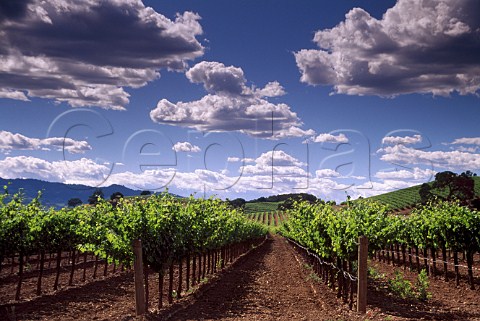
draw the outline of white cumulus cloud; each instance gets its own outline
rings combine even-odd
[[[73,154],[83,153],[86,151],[91,150],[91,146],[85,141],[79,141],[69,138],[56,137],[41,139],[28,137],[18,133],[13,133],[6,131],[0,131],[0,150],[7,150],[5,151],[14,150],[65,150]]]
[[[384,171],[377,172],[374,177],[384,180],[419,180],[430,181],[434,177],[437,172],[431,169],[423,169],[416,167],[410,170]]]
[[[189,142],[177,142],[172,148],[174,151],[179,152],[189,152],[196,153],[201,151],[200,147],[193,145]]]
[[[275,104],[268,101],[268,97],[281,95],[285,92],[278,82],[270,82],[262,89],[246,86],[247,81],[241,68],[230,66],[217,62],[204,62],[197,63],[185,74],[192,83],[202,83],[208,94],[199,100],[194,101],[173,103],[165,99],[161,99],[150,113],[151,119],[157,123],[186,127],[206,132],[237,131],[255,137],[271,139],[311,136],[316,133],[312,130],[305,130],[301,128],[303,124],[297,115],[287,104],[281,103]]]
[[[310,176],[304,168],[308,165],[287,153],[281,150],[277,150],[275,151],[270,151],[263,153],[255,159],[255,163],[252,165],[246,165],[241,168],[242,174],[254,176],[257,175],[293,176],[300,177],[305,177]]]
[[[480,154],[458,151],[428,151],[411,148],[400,144],[393,146],[388,146],[379,150],[382,155],[381,155],[380,159],[389,163],[412,164],[426,164],[448,169],[473,170],[480,169]]]
[[[21,178],[32,178],[50,181],[72,184],[76,183],[94,186],[102,183],[108,176],[111,168],[104,164],[99,164],[90,159],[84,158],[72,161],[47,161],[39,158],[27,156],[18,156],[16,157],[7,157],[0,161],[0,177],[8,179]]]
[[[255,159],[251,158],[242,158],[244,159],[237,157],[228,157],[227,160],[227,162],[240,162],[251,163],[255,162]]]
[[[323,199],[333,199],[342,200],[345,196],[345,190],[349,189],[349,193],[356,194],[356,189],[350,190],[351,185],[340,183],[334,180],[338,177],[334,170],[323,170],[317,171],[317,177],[312,177],[306,170],[306,164],[295,157],[283,151],[262,153],[248,169],[233,173],[223,170],[217,172],[204,169],[195,169],[189,172],[180,171],[176,168],[149,169],[138,173],[129,171],[111,172],[111,167],[106,163],[100,163],[84,158],[73,161],[49,161],[38,158],[25,156],[7,157],[0,161],[0,177],[9,179],[18,178],[33,178],[56,182],[94,186],[105,186],[116,184],[138,189],[160,190],[166,187],[178,189],[190,193],[199,193],[208,192],[232,198],[231,193],[252,193],[261,196],[296,192],[311,193]]]
[[[480,146],[480,137],[465,137],[463,138],[459,138],[454,140],[451,144],[458,145],[475,145]]]
[[[349,141],[347,137],[343,134],[341,133],[337,135],[333,135],[329,133],[323,133],[308,139],[303,142],[306,143],[310,143],[308,142],[319,143],[348,143]]]
[[[200,16],[191,12],[180,13],[172,20],[144,5],[142,1],[122,0],[87,1],[65,0],[46,1],[40,0],[24,0],[19,6],[20,11],[13,15],[0,15],[0,94],[0,98],[27,100],[31,97],[39,97],[67,103],[73,107],[86,106],[96,106],[108,109],[124,109],[129,101],[129,95],[124,87],[136,88],[141,87],[158,78],[160,69],[184,70],[188,61],[203,55],[204,48],[195,37],[203,33],[200,23]]]
[[[412,136],[403,136],[405,137],[399,136],[388,136],[383,138],[382,140],[382,144],[388,144],[395,145],[399,144],[408,145],[416,144],[422,142],[422,136],[420,135],[416,135]]]
[[[302,75],[300,81],[313,85],[332,85],[336,93],[352,95],[368,95],[391,96],[413,93],[427,93],[444,96],[456,92],[463,94],[478,94],[480,87],[480,59],[480,3],[476,0],[398,0],[396,4],[385,13],[381,19],[377,19],[361,8],[354,8],[346,14],[345,19],[333,28],[316,31],[313,41],[320,49],[304,49],[295,53],[296,63]]]
[[[315,173],[317,178],[334,177],[339,177],[340,175],[341,174],[336,171],[331,169],[320,169],[322,170],[317,170]]]

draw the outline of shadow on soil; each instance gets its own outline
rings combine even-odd
[[[480,316],[480,315],[461,311],[451,311],[453,312],[444,311],[444,305],[432,299],[431,299],[426,302],[415,300],[408,300],[395,297],[386,292],[373,287],[369,285],[368,304],[371,307],[379,308],[383,313],[394,316],[415,320],[477,320]]]
[[[80,286],[60,290],[54,293],[41,296],[28,301],[11,304],[0,304],[0,320],[10,320],[12,317],[12,306],[14,305],[14,314],[18,317],[29,319],[38,319],[47,317],[51,315],[57,315],[65,312],[65,306],[76,303],[88,303],[94,305],[101,305],[113,300],[115,297],[124,296],[127,288],[133,283],[133,273],[124,273],[117,276],[108,277],[108,278],[91,282]],[[131,304],[134,308],[134,303]]]
[[[6,273],[0,277],[0,284],[4,285],[13,284],[15,285],[18,281],[18,266],[13,273]],[[25,270],[23,276],[23,282],[27,281],[28,279],[32,279],[37,280],[39,273],[39,268],[35,268],[30,270]],[[47,278],[52,275],[56,275],[56,268],[54,263],[49,267],[46,261],[43,273],[43,278]],[[75,267],[75,271],[82,271],[84,267],[88,269],[92,268],[95,264],[94,261],[89,261],[85,263],[81,262],[76,263]],[[98,275],[101,275],[103,273],[104,261],[99,261],[98,270]],[[69,273],[72,266],[68,265],[61,267],[61,273]],[[35,264],[36,260],[32,260],[30,261],[32,268]],[[5,269],[5,270],[9,270],[9,268]]]
[[[150,321],[163,320],[177,320],[181,321],[199,319],[220,320],[229,317],[240,316],[247,313],[254,314],[255,312],[245,305],[246,301],[245,299],[256,281],[256,272],[265,270],[265,266],[263,262],[264,257],[272,251],[272,240],[268,239],[265,243],[237,261],[227,270],[221,273],[217,279],[210,282],[200,289],[200,294],[185,304],[181,302],[172,305],[156,314],[149,314],[145,319]]]

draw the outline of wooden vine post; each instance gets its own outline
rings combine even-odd
[[[360,236],[358,240],[359,245],[358,252],[358,274],[357,279],[358,277],[357,284],[357,312],[364,314],[366,313],[367,297],[367,269],[368,247],[368,239],[364,236]]]
[[[136,315],[139,316],[144,315],[146,310],[145,297],[145,292],[143,280],[144,279],[143,272],[143,265],[142,245],[141,240],[136,239],[133,243],[134,261],[134,273],[135,293],[136,311]]]

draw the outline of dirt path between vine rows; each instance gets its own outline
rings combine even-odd
[[[456,288],[452,270],[449,282],[445,282],[440,274],[429,279],[432,298],[426,302],[400,299],[388,291],[387,279],[394,279],[396,271],[400,271],[413,285],[416,281],[418,272],[376,261],[369,262],[380,278],[369,280],[368,306],[366,315],[359,315],[336,297],[336,293],[315,277],[301,254],[281,236],[270,236],[263,245],[254,248],[214,276],[208,275],[208,281],[183,294],[183,298],[158,310],[155,305],[158,299],[157,275],[151,274],[149,278],[150,290],[150,309],[145,318],[135,317],[134,283],[132,271],[116,272],[106,277],[98,275],[96,279],[92,279],[93,263],[88,265],[86,282],[80,281],[81,271],[75,274],[74,286],[68,286],[69,268],[60,277],[60,290],[51,292],[56,273],[46,273],[42,296],[35,295],[37,277],[33,274],[22,284],[22,296],[20,301],[12,301],[16,289],[15,274],[10,275],[9,269],[3,269],[0,279],[0,320],[84,321],[89,320],[105,321],[118,320],[122,321],[199,320],[278,320],[282,321],[311,320],[368,320],[372,321],[445,320],[480,321],[480,285],[477,281],[476,290],[470,290],[465,277],[461,279],[461,285]]]
[[[312,281],[311,272],[303,262],[301,257],[285,239],[279,236],[270,236],[263,245],[255,248],[222,271],[194,291],[172,305],[166,305],[159,311],[152,307],[158,299],[158,292],[154,287],[150,289],[151,302],[150,311],[145,317],[146,321],[169,320],[340,320],[357,320],[359,316],[338,302],[333,291],[325,287],[323,289]],[[133,272],[117,272],[110,276],[91,279],[93,265],[87,269],[88,283],[81,282],[77,279],[81,273],[76,273],[75,286],[67,287],[69,273],[62,273],[59,291],[50,291],[55,274],[46,275],[44,281],[44,295],[35,296],[36,277],[28,278],[22,286],[22,299],[19,303],[10,299],[14,293],[16,283],[8,279],[16,276],[0,279],[0,320],[49,320],[62,321],[97,320],[108,321],[113,320],[130,321],[142,319],[135,317],[135,308],[133,278]],[[151,274],[149,284],[156,285],[156,275]]]
[[[262,246],[256,249],[214,283],[198,298],[194,300],[183,309],[168,317],[168,311],[151,320],[230,320],[337,320],[341,316],[335,307],[327,303],[316,294],[311,286],[308,271],[297,258],[295,252],[285,239],[274,235]],[[344,315],[344,318],[351,319],[352,315]]]

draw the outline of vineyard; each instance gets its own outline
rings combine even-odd
[[[412,207],[421,202],[421,199],[419,194],[420,186],[415,186],[407,188],[375,196],[368,198],[369,200],[376,201],[389,206],[394,210],[407,208]]]
[[[292,210],[246,214],[231,208],[219,199],[179,199],[166,194],[122,201],[116,205],[101,200],[97,205],[58,210],[44,208],[38,198],[24,205],[20,195],[9,196],[4,194],[0,207],[0,319],[15,319],[15,307],[34,318],[38,309],[51,309],[58,302],[76,302],[79,296],[86,302],[103,302],[96,311],[111,307],[124,312],[113,312],[117,319],[121,313],[132,313],[133,292],[133,240],[142,241],[144,291],[147,309],[169,315],[177,305],[189,301],[194,312],[183,313],[197,316],[197,307],[205,315],[216,318],[212,311],[221,310],[225,303],[232,310],[238,309],[238,305],[229,305],[240,301],[247,305],[259,295],[252,287],[261,286],[262,296],[268,296],[277,303],[277,296],[302,294],[303,300],[310,300],[301,277],[295,277],[296,287],[290,284],[292,276],[282,276],[303,266],[308,276],[319,287],[329,288],[332,295],[322,292],[322,298],[328,298],[331,308],[309,306],[311,320],[317,312],[334,319],[335,315],[356,321],[359,314],[351,314],[356,306],[357,281],[358,236],[365,235],[369,242],[370,268],[388,272],[389,265],[417,275],[428,273],[431,280],[442,279],[446,286],[467,291],[479,287],[480,247],[480,214],[456,203],[440,202],[415,208],[409,216],[393,216],[387,205],[366,200],[350,201],[343,207],[320,203],[296,202]],[[376,284],[382,290],[386,283],[369,279],[371,302],[378,308],[386,293],[370,288]],[[290,313],[292,301],[286,296],[287,307],[277,304],[274,312],[260,302],[262,313]],[[208,288],[213,279],[213,289],[203,303],[195,303],[202,288]],[[123,302],[131,310],[115,305],[114,292],[124,293]],[[332,312],[334,300],[343,301],[346,311]],[[276,236],[264,238],[269,231],[280,231],[284,238]],[[305,263],[296,263],[289,251],[297,253]],[[299,304],[294,312],[300,318],[303,310]],[[62,320],[61,304],[55,309]],[[244,292],[231,291],[244,287]],[[99,301],[98,296],[110,298]],[[259,279],[266,283],[258,286]],[[371,320],[384,320],[380,317]]]
[[[389,206],[393,210],[399,210],[408,208],[412,208],[421,202],[420,194],[419,193],[421,185],[417,185],[411,187],[379,195],[373,196],[368,198],[367,200],[376,201]],[[480,197],[480,177],[473,177],[475,184],[475,195]],[[446,196],[446,194],[440,194],[438,194],[442,196]]]
[[[308,253],[316,273],[327,283],[338,289],[338,297],[342,297],[352,305],[356,279],[355,274],[358,243],[358,236],[365,235],[369,241],[369,251],[373,257],[412,269],[415,267],[418,272],[424,269],[436,277],[440,271],[437,265],[441,262],[445,281],[449,279],[449,268],[454,271],[456,285],[460,284],[460,267],[465,272],[470,288],[474,289],[478,282],[473,273],[476,254],[480,249],[480,213],[454,203],[440,202],[415,209],[408,217],[389,215],[388,206],[367,201],[348,202],[346,207],[336,209],[326,204],[311,205],[306,203],[297,203],[294,209],[289,212],[289,220],[283,225],[282,234]],[[464,256],[464,262],[459,262],[459,252]]]
[[[267,226],[270,227],[278,227],[288,220],[288,215],[286,212],[278,211],[273,211],[271,212],[263,212],[257,213],[245,214],[246,217],[251,220]]]
[[[8,201],[6,192],[0,199],[0,281],[2,285],[16,283],[15,294],[1,300],[19,301],[22,296],[22,283],[36,281],[36,296],[48,291],[42,285],[43,278],[55,275],[51,290],[56,291],[66,272],[69,276],[69,285],[73,284],[74,274],[82,274],[82,283],[86,279],[87,271],[94,279],[102,273],[105,277],[109,270],[117,271],[131,268],[133,262],[132,241],[138,239],[142,241],[146,280],[153,273],[158,274],[160,293],[162,293],[164,275],[169,274],[168,299],[171,304],[173,296],[180,297],[182,292],[182,284],[188,289],[203,279],[251,248],[253,244],[258,244],[268,231],[266,227],[247,219],[240,213],[227,207],[224,202],[216,199],[198,199],[178,200],[167,194],[158,195],[142,200],[121,202],[115,206],[107,202],[100,202],[95,206],[82,206],[71,209],[56,210],[43,208],[38,197],[28,204],[23,204],[20,195],[15,195]],[[162,295],[159,295],[158,307],[162,305]],[[147,301],[148,305],[148,282],[146,282]],[[174,272],[177,280],[174,289]],[[103,272],[98,270],[103,266]]]
[[[278,206],[282,202],[246,202],[244,210],[245,214],[251,214],[267,212],[272,212],[277,210]]]

